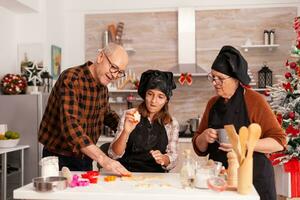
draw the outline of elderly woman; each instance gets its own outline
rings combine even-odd
[[[115,138],[111,144],[108,151],[109,156],[115,159],[118,159],[129,171],[136,172],[164,172],[174,168],[178,155],[177,151],[178,139],[178,132],[179,126],[177,121],[168,113],[168,103],[172,94],[172,90],[176,88],[173,78],[173,74],[170,72],[164,72],[156,70],[148,70],[142,74],[138,91],[138,93],[144,100],[138,107],[125,111],[125,113],[122,117]],[[139,120],[138,118],[139,114],[141,118]]]
[[[233,124],[238,131],[242,126],[247,126],[253,123],[258,123],[262,129],[262,134],[254,149],[253,178],[253,183],[262,200],[276,200],[276,192],[274,180],[274,171],[272,166],[265,154],[283,150],[286,143],[285,135],[272,111],[262,95],[250,89],[243,87],[243,85],[249,85],[250,79],[247,73],[248,67],[247,62],[243,57],[238,50],[230,46],[224,46],[219,53],[212,66],[211,72],[207,77],[212,83],[215,89],[217,96],[211,98],[207,105],[197,133],[194,136],[192,141],[195,152],[200,156],[205,156],[208,154],[211,159],[222,162],[227,169],[227,160],[226,153],[232,149],[232,145],[223,143],[219,144],[217,141],[217,133],[215,129],[224,128],[224,125]]]

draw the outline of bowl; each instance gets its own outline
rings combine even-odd
[[[39,177],[32,179],[33,184],[36,190],[36,191],[41,192],[53,191],[57,191],[66,189],[68,185],[67,178],[60,176],[53,176],[51,177]]]
[[[0,140],[0,148],[9,148],[17,146],[20,140],[20,138],[16,139],[14,139]]]

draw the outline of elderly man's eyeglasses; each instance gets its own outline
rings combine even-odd
[[[110,65],[109,71],[111,72],[109,73],[116,74],[117,72],[117,78],[121,78],[126,76],[125,71],[123,70],[119,70],[119,67],[111,62],[107,55],[104,53],[103,53],[106,58],[108,61]]]
[[[219,85],[223,85],[223,82],[227,79],[232,78],[230,76],[225,78],[222,78],[212,75],[210,72],[207,77],[210,82],[215,82],[215,84]]]

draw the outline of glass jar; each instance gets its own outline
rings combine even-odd
[[[45,157],[40,160],[41,170],[41,175],[42,177],[59,176],[59,170],[58,157],[54,156],[47,156],[49,157]]]
[[[212,177],[215,176],[215,167],[212,165],[200,165],[198,166],[197,166],[196,170],[195,187],[204,189],[208,189],[207,180]]]
[[[193,188],[195,183],[195,166],[194,162],[191,158],[190,153],[191,153],[189,149],[186,149],[183,154],[184,154],[184,158],[182,167],[180,171],[180,178],[181,184],[183,188]]]

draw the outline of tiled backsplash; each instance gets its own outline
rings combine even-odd
[[[292,44],[296,37],[292,27],[293,18],[297,15],[297,7],[288,7],[286,8],[257,8],[235,9],[213,10],[202,10],[196,11],[196,41],[197,49],[196,54],[197,60],[197,64],[209,71],[210,67],[220,48],[224,45],[229,44],[239,48],[247,60],[251,71],[255,78],[257,77],[257,72],[266,61],[275,75],[284,73],[285,69],[284,64],[289,55]],[[178,46],[177,29],[177,11],[168,11],[166,12],[144,12],[97,14],[92,14],[86,15],[85,22],[85,32],[86,60],[93,60],[96,55],[96,49],[101,48],[102,44],[102,33],[110,23],[116,24],[121,21],[125,23],[123,38],[130,39],[130,46],[137,52],[129,57],[129,68],[139,74],[148,69],[153,68],[164,70],[168,70],[177,65],[177,50]],[[170,111],[177,118],[179,122],[183,122],[190,118],[194,118],[202,115],[208,99],[214,95],[214,89],[205,77],[193,77],[193,84],[190,86],[185,85],[181,86],[177,80],[177,89],[176,89],[170,103]],[[255,44],[263,44],[263,31],[266,29],[275,29],[275,43],[281,45],[276,49],[270,51],[267,49],[251,49],[247,52],[243,52],[240,46],[243,45],[248,38]]]

